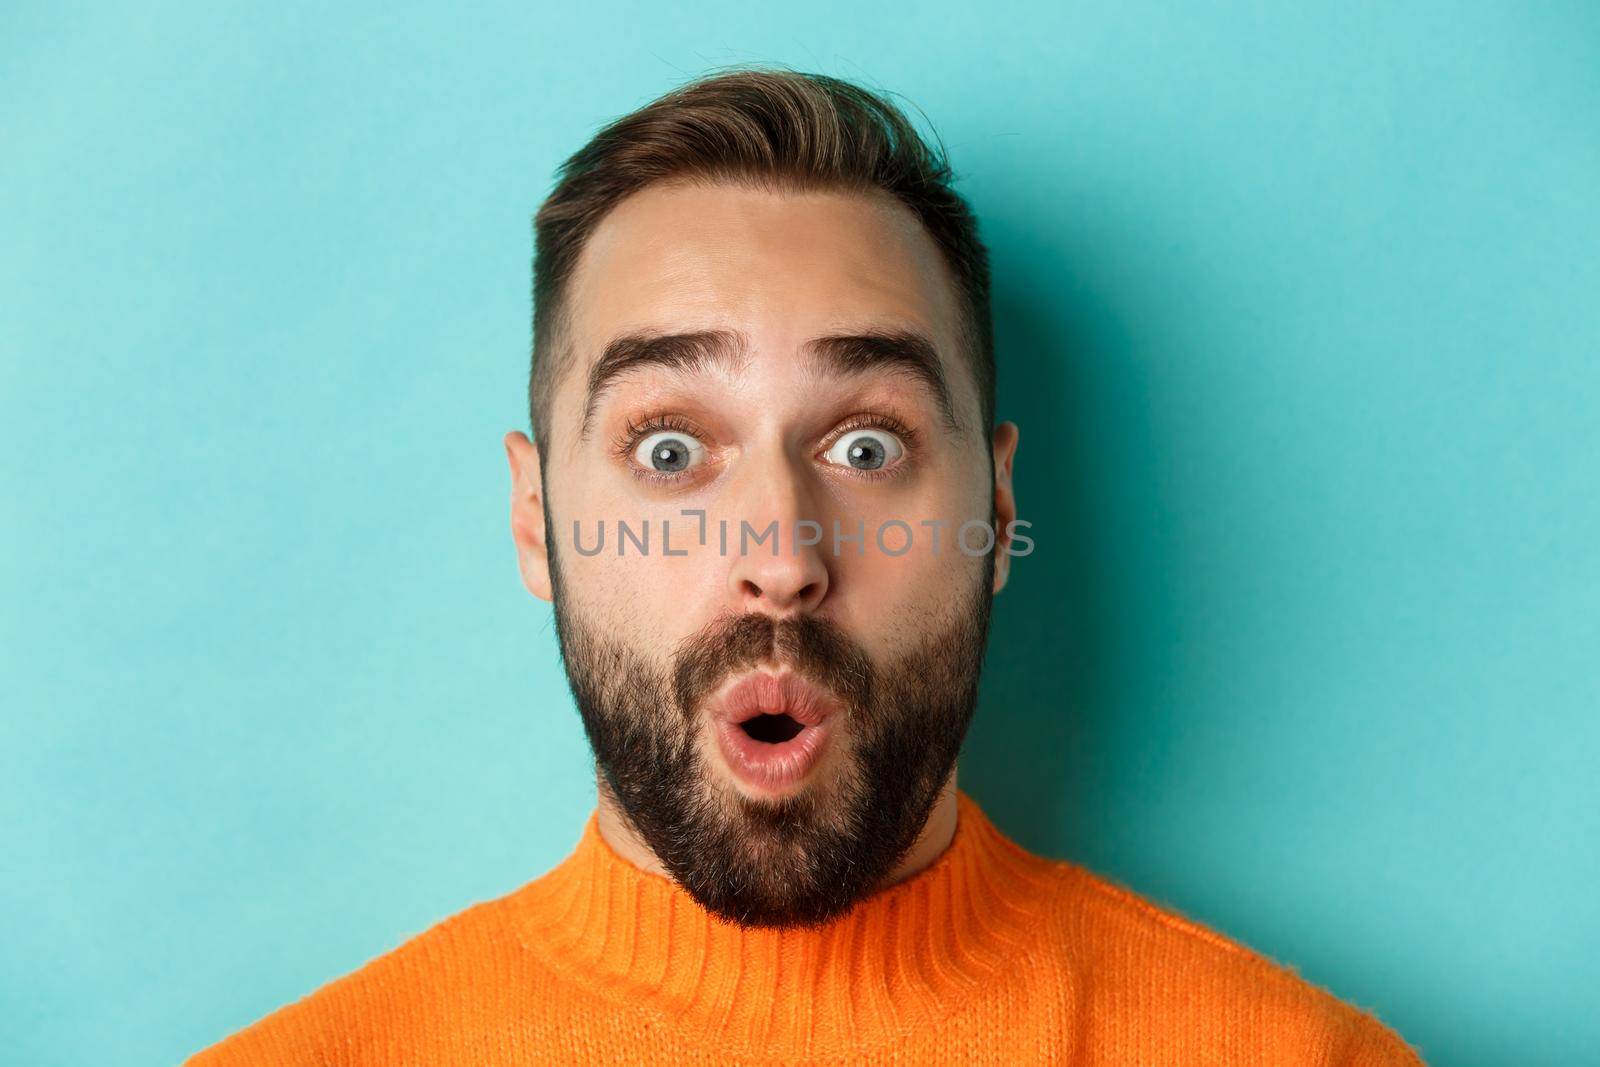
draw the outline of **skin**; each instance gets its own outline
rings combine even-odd
[[[1010,571],[1005,531],[1016,515],[1011,473],[1018,427],[1005,421],[986,433],[973,376],[958,345],[959,304],[941,253],[913,214],[884,193],[777,193],[733,185],[674,182],[648,186],[617,205],[597,227],[579,259],[569,290],[571,362],[555,385],[545,468],[528,436],[513,430],[503,437],[512,479],[511,524],[523,582],[536,597],[551,600],[549,539],[556,536],[570,609],[628,636],[629,644],[667,656],[679,641],[725,612],[816,613],[840,625],[878,662],[910,647],[928,619],[941,617],[955,590],[971,588],[985,561],[955,550],[952,539],[961,522],[993,512],[998,532],[992,589],[1000,591]],[[631,371],[602,393],[582,433],[590,370],[611,338],[643,328],[670,330],[732,329],[750,341],[743,362],[685,370],[649,366]],[[890,365],[839,374],[797,357],[803,342],[819,335],[869,328],[912,329],[934,340],[960,427],[952,432],[931,390],[906,368]],[[648,419],[672,417],[671,437],[689,432],[704,447],[697,463],[672,481],[651,480],[632,446],[655,433]],[[917,839],[887,880],[891,885],[925,868],[950,844],[957,824],[953,769]],[[615,852],[647,872],[665,873],[598,775],[599,831]],[[652,552],[617,555],[614,539],[596,556],[581,556],[571,546],[574,520],[590,545],[602,519],[611,539],[618,519],[651,526]],[[840,431],[899,441],[905,452],[872,478],[841,460]],[[787,538],[799,519],[868,530],[862,554],[850,543],[835,555],[827,533],[819,545],[795,549]],[[717,552],[716,523],[728,520],[734,547],[741,519],[759,531],[776,519],[784,539],[779,549]],[[850,754],[847,721],[801,788],[825,789]],[[707,726],[700,737],[713,787],[759,797],[729,772]],[[911,550],[895,557],[878,550],[872,532],[886,519],[906,520],[915,530]],[[705,509],[712,533],[699,547],[700,521],[680,515],[680,508]],[[673,550],[687,555],[664,556],[657,539],[669,523]],[[922,520],[944,520],[939,552]],[[909,433],[883,429],[873,421],[885,412]]]

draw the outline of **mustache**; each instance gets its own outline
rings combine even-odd
[[[874,670],[867,652],[839,626],[823,618],[805,615],[778,619],[761,612],[721,615],[681,643],[674,656],[673,689],[681,714],[691,718],[695,708],[730,675],[772,661],[787,665],[810,680],[834,692],[852,709],[870,708],[874,683]]]

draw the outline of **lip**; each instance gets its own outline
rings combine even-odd
[[[783,793],[804,779],[819,762],[832,735],[837,701],[826,691],[789,670],[778,674],[760,672],[744,675],[715,698],[711,704],[712,726],[723,756],[732,773],[746,786],[760,793]],[[748,735],[739,724],[760,714],[786,714],[804,727],[794,737],[779,743],[762,742]]]

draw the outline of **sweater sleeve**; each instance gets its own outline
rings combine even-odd
[[[1344,1062],[1343,1067],[1427,1067],[1418,1052],[1394,1031],[1370,1014],[1362,1013],[1358,1024],[1359,1028],[1349,1056]]]
[[[291,1005],[261,1019],[194,1054],[183,1062],[183,1067],[257,1067],[268,1063],[285,1067],[332,1067],[344,1061],[330,1045],[325,1027],[296,1005]]]

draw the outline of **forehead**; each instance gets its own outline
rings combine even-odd
[[[672,182],[649,186],[618,204],[592,232],[572,276],[568,305],[577,373],[567,376],[567,384],[582,378],[609,339],[629,330],[655,328],[729,328],[749,334],[753,360],[790,356],[809,338],[828,332],[866,327],[911,329],[932,337],[952,383],[965,379],[952,366],[959,321],[952,279],[937,246],[911,211],[884,193],[824,192],[774,192],[737,185]]]

